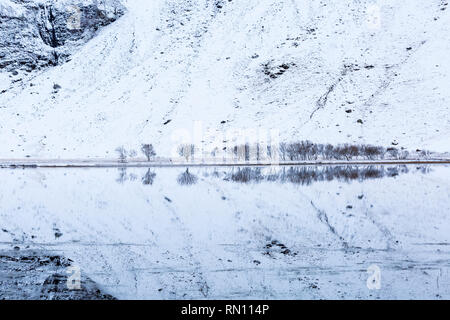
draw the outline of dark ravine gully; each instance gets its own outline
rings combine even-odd
[[[13,4],[21,5],[24,10],[20,13],[6,7],[0,11],[0,68],[14,73],[20,70],[27,72],[66,62],[75,49],[94,37],[98,29],[115,21],[124,14],[124,7],[117,1],[111,1],[111,5],[106,6],[100,5],[95,1],[91,4],[80,3],[75,6],[63,1],[47,1],[40,3],[28,0],[12,0]]]

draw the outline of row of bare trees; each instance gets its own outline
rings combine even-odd
[[[118,155],[119,161],[122,162],[126,162],[127,158],[130,157],[132,158],[137,156],[137,152],[134,150],[127,150],[122,146],[119,147],[115,149],[115,150]],[[152,144],[142,144],[141,147],[141,151],[149,162],[156,156],[156,153],[154,148]]]
[[[269,161],[277,159],[283,161],[305,161],[328,160],[360,160],[364,159],[371,160],[380,160],[384,159],[395,160],[407,159],[410,156],[408,151],[400,149],[394,147],[386,148],[378,146],[361,144],[340,144],[336,145],[328,144],[317,144],[310,141],[302,141],[291,143],[282,143],[276,146],[259,144],[244,144],[235,146],[227,149],[226,146],[219,154],[215,151],[209,155],[214,159],[221,156],[224,159],[231,159],[241,161]],[[204,154],[199,154],[199,149],[193,144],[182,144],[177,149],[178,155],[188,161],[193,161],[196,157],[203,158]],[[149,162],[155,159],[156,153],[152,144],[141,144],[141,151]],[[120,162],[126,162],[127,158],[136,156],[137,152],[133,150],[128,151],[122,146],[116,149]],[[431,154],[427,151],[421,151],[418,155],[424,158],[428,158]]]
[[[378,160],[387,159],[394,160],[407,159],[409,155],[408,151],[395,148],[386,148],[378,146],[359,144],[340,144],[336,145],[328,144],[317,144],[310,141],[302,141],[291,143],[282,143],[277,146],[258,144],[244,144],[235,146],[231,148],[224,148],[223,152],[214,151],[210,154],[214,158],[218,157],[231,158],[235,160],[246,161],[268,161],[277,159],[284,161],[304,161],[327,160],[353,160],[357,159]],[[198,150],[194,144],[184,144],[179,146],[177,153],[187,161],[192,160],[196,157]],[[425,157],[429,157],[429,152],[421,151],[420,156]]]

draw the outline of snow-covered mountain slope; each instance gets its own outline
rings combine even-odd
[[[187,138],[194,136],[195,121],[201,121],[205,134],[201,139],[208,148],[216,140],[227,140],[226,130],[247,129],[279,130],[281,141],[308,140],[331,143],[368,143],[389,146],[393,143],[411,150],[426,148],[435,151],[449,151],[450,140],[449,89],[450,16],[446,0],[381,1],[219,0],[129,0],[122,2],[127,11],[120,19],[100,30],[97,35],[79,50],[74,51],[69,62],[25,77],[0,72],[0,158],[70,158],[115,157],[114,150],[119,145],[138,150],[141,143],[154,143],[158,155],[169,156],[179,143],[174,137],[181,135]]]

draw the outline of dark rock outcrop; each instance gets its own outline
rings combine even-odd
[[[2,0],[0,4],[0,68],[9,71],[20,69],[30,72],[39,68],[56,65],[65,61],[76,48],[93,37],[98,29],[113,22],[124,13],[124,8],[118,0],[60,0],[56,1],[50,0],[39,1],[33,0]]]

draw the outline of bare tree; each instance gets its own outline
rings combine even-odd
[[[386,154],[387,154],[389,159],[393,159],[398,160],[399,158],[399,152],[397,148],[391,147],[386,150]]]
[[[119,157],[119,161],[122,162],[126,162],[127,157],[127,153],[126,149],[122,146],[119,147],[114,150],[118,153]]]
[[[362,147],[362,152],[364,156],[371,160],[378,158],[383,158],[386,151],[385,151],[383,147],[374,146],[368,145]]]
[[[155,177],[156,175],[156,173],[152,172],[151,169],[148,169],[148,170],[144,176],[142,178],[142,183],[145,185],[152,185]]]
[[[155,153],[154,148],[152,144],[143,144],[141,147],[141,149],[144,154],[149,162],[150,162],[151,158],[155,156],[156,156],[156,151]]]
[[[180,156],[185,158],[187,162],[190,159],[192,159],[195,153],[195,145],[191,144],[183,144],[178,147],[178,153]]]
[[[127,169],[125,168],[119,168],[118,170],[119,174],[118,178],[115,180],[119,183],[122,184],[126,181],[128,180]]]
[[[189,172],[189,169],[186,169],[186,171],[184,173],[180,174],[177,180],[180,185],[192,185],[196,183],[197,183],[198,178],[194,175]]]

